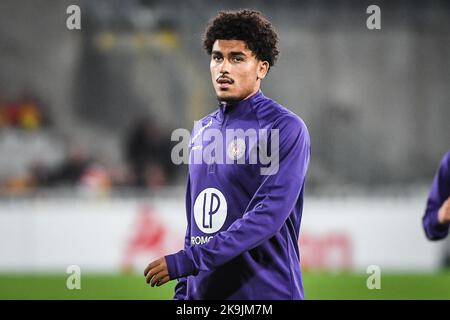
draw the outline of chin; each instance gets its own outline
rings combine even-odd
[[[224,102],[228,104],[234,104],[240,101],[241,100],[243,99],[235,97],[230,96],[224,97],[220,97],[218,96],[217,98],[219,102]]]
[[[225,102],[231,104],[235,103],[241,100],[242,100],[242,98],[238,96],[227,93],[227,92],[220,91],[215,93],[219,102]]]

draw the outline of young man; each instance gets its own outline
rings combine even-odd
[[[423,225],[426,235],[429,240],[439,240],[444,238],[448,235],[450,226],[450,150],[443,158],[434,179],[431,191],[428,198],[426,210],[423,219]]]
[[[204,47],[211,57],[210,66],[212,81],[219,103],[218,109],[198,122],[194,127],[191,138],[190,158],[210,147],[209,141],[201,141],[203,137],[213,130],[224,133],[229,130],[251,130],[268,132],[271,155],[271,169],[263,173],[266,163],[248,164],[253,151],[263,147],[261,135],[257,144],[249,139],[235,139],[231,141],[213,141],[227,156],[233,159],[232,163],[190,163],[186,197],[187,225],[184,249],[151,262],[144,271],[147,283],[159,286],[173,279],[179,279],[175,289],[174,299],[303,299],[304,295],[301,275],[298,242],[302,214],[305,179],[310,157],[310,140],[307,128],[302,120],[297,115],[265,96],[260,90],[261,82],[274,64],[279,52],[277,48],[278,38],[270,23],[259,12],[244,10],[236,12],[222,12],[210,22],[204,37]],[[245,160],[243,165],[234,160]]]

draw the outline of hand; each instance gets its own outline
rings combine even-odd
[[[151,284],[152,288],[156,285],[158,287],[166,283],[170,280],[168,272],[168,270],[166,262],[165,257],[162,257],[152,262],[148,265],[144,271],[144,275],[146,278],[146,282]]]
[[[446,224],[450,222],[450,196],[443,204],[439,210],[438,213],[438,220],[440,224]]]

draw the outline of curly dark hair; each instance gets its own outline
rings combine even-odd
[[[211,55],[213,44],[217,39],[232,40],[244,40],[248,47],[256,56],[259,60],[268,62],[270,67],[275,64],[279,51],[277,47],[278,41],[278,36],[270,22],[258,11],[245,9],[237,11],[220,11],[218,15],[210,21],[203,38],[203,45],[208,54]]]

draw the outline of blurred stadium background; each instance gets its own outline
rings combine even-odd
[[[147,287],[141,272],[151,259],[181,249],[185,223],[184,199],[186,166],[172,166],[170,133],[177,128],[191,129],[193,121],[214,110],[216,103],[209,77],[209,61],[201,46],[201,35],[209,19],[222,9],[254,8],[263,12],[272,22],[280,34],[281,54],[279,61],[263,84],[264,93],[299,114],[308,125],[312,140],[312,160],[309,173],[300,242],[306,294],[308,299],[450,299],[450,240],[432,243],[426,240],[421,225],[427,194],[440,158],[450,147],[450,3],[446,1],[245,1],[217,1],[97,0],[89,1],[0,1],[0,299],[171,299],[174,282],[159,289]],[[368,30],[366,9],[371,3],[381,6],[382,30]],[[67,7],[73,3],[81,8],[81,30],[66,29]],[[68,290],[66,268],[76,264],[82,269],[81,290]],[[380,266],[382,274],[380,290],[369,290],[366,285],[369,265]]]

